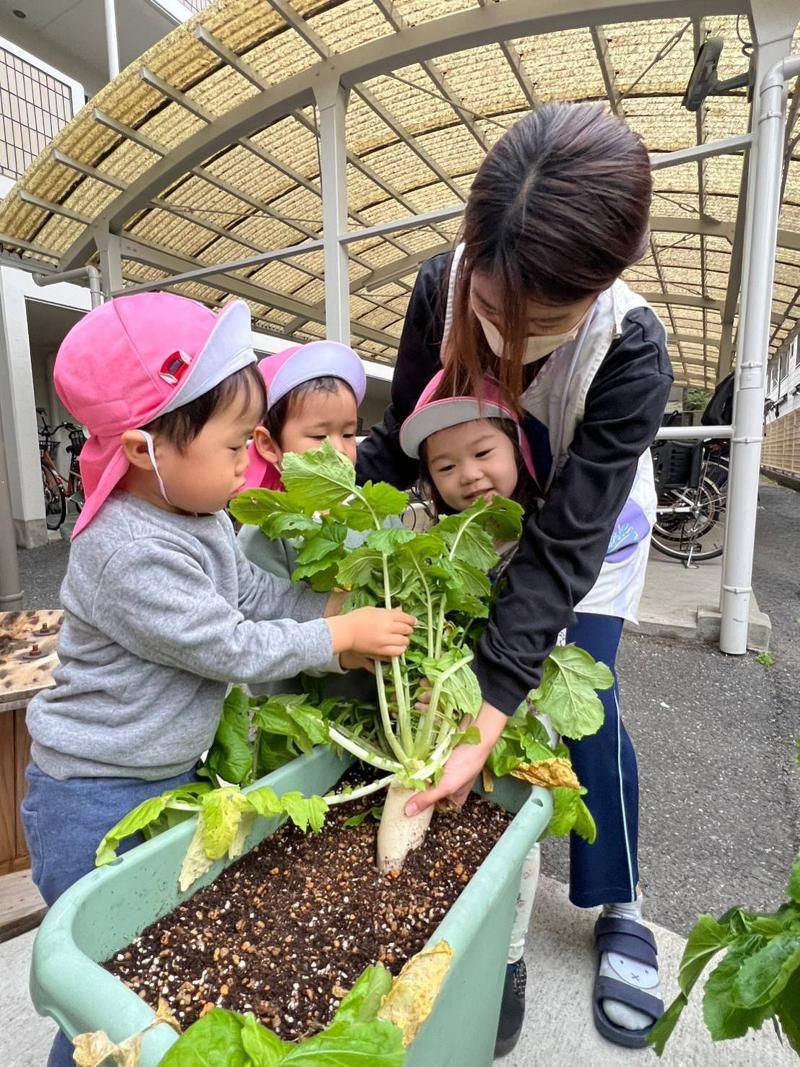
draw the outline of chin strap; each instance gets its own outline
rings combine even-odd
[[[159,470],[155,455],[154,442],[150,433],[142,428],[137,431],[142,435],[146,443],[148,455],[151,461],[153,469],[157,479],[162,497],[168,505],[173,506],[167,495]]]

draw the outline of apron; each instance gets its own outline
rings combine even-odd
[[[583,418],[587,394],[614,338],[620,335],[624,318],[633,309],[651,306],[618,279],[611,287],[600,294],[576,338],[554,351],[519,400],[527,417],[523,423],[529,437],[544,436],[552,458],[549,475],[543,489],[545,495],[568,459],[568,449]],[[657,496],[655,488],[651,455],[648,448],[639,459],[631,491],[616,521],[599,575],[593,587],[575,608],[576,612],[613,616],[638,622],[638,609],[644,585],[652,528],[655,521]],[[452,311],[457,269],[463,250],[462,244],[455,250],[450,272],[444,330],[440,353],[442,359],[452,323]]]

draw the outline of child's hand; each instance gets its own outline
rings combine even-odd
[[[362,654],[353,652],[343,652],[339,657],[340,664],[343,669],[348,671],[357,670],[364,670],[369,672],[374,675],[376,670],[374,659]]]
[[[374,607],[365,607],[344,615],[339,615],[326,620],[332,635],[334,653],[351,652],[360,653],[372,658],[383,659],[402,655],[408,647],[410,635],[418,620],[398,609],[386,609]]]

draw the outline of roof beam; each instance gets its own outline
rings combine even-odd
[[[246,280],[221,272],[199,278],[203,283],[262,305],[268,305],[295,315],[303,315],[307,321],[316,321],[324,324],[324,313],[318,314],[311,305]],[[158,285],[165,286],[178,283],[182,276],[191,273],[191,269],[206,266],[190,257],[180,256],[152,244],[123,236],[121,240],[121,257],[169,271],[171,276],[159,280]],[[379,330],[354,322],[352,326],[352,334],[385,346],[396,346],[397,339]],[[125,295],[129,290],[124,289],[112,295]],[[191,277],[183,280],[193,281]]]
[[[487,152],[490,146],[476,124],[470,110],[465,107],[460,97],[449,85],[446,78],[432,60],[424,60],[419,64],[431,80],[442,97],[454,111],[458,119],[467,129],[483,151]],[[396,32],[407,29],[409,25],[395,6],[392,0],[372,0]]]
[[[414,152],[427,168],[457,196],[461,199],[465,199],[463,191],[438,164],[428,152],[420,146],[415,137],[390,114],[370,91],[362,86],[352,87],[366,104],[391,131]],[[270,5],[302,38],[324,60],[329,60],[333,54],[305,19],[285,0],[266,0]],[[374,1],[380,6],[379,0]]]
[[[541,102],[526,71],[521,57],[517,49],[511,42],[500,42],[500,47],[531,109],[538,107]],[[477,0],[481,6],[486,6],[491,0]]]
[[[685,13],[685,0],[539,0],[535,6],[528,0],[507,0],[503,3],[477,7],[425,22],[386,38],[380,38],[320,62],[242,102],[188,137],[128,186],[93,222],[115,234],[121,232],[127,220],[153,198],[199,163],[251,133],[313,102],[313,90],[322,74],[337,78],[347,88],[393,69],[449,52],[520,37],[583,26],[597,22],[596,14],[601,10],[606,21],[618,22],[680,16]],[[61,259],[62,269],[85,264],[93,252],[92,234],[87,230],[76,239]],[[706,14],[731,14],[748,10],[746,0],[706,0]]]
[[[592,26],[591,33],[597,61],[600,68],[611,109],[621,120],[626,122],[623,99],[616,80],[616,74],[609,58],[608,41],[602,26]],[[656,242],[651,228],[648,239],[649,247],[658,279],[662,290],[667,288]],[[678,332],[671,305],[667,305],[667,311],[670,321],[673,338],[677,338]],[[680,342],[676,342],[679,357],[685,368],[686,363]]]

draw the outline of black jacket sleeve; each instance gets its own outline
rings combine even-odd
[[[543,663],[553,646],[561,629],[575,621],[574,608],[596,582],[613,528],[632,486],[639,458],[652,442],[661,422],[673,378],[663,328],[653,312],[644,307],[628,313],[620,336],[612,344],[588,392],[583,419],[568,450],[568,460],[554,480],[540,509],[528,516],[518,552],[506,572],[507,583],[478,648],[474,665],[485,700],[507,714],[513,714],[528,692],[539,684]]]
[[[411,412],[426,385],[441,367],[440,354],[446,306],[446,290],[452,253],[443,253],[425,262],[419,271],[410,300],[400,341],[391,394],[391,403],[387,408],[382,422],[373,427],[358,451],[357,474],[359,484],[368,480],[384,481],[404,489],[415,481],[418,471],[418,463],[404,454],[399,443],[399,432],[402,423]]]

